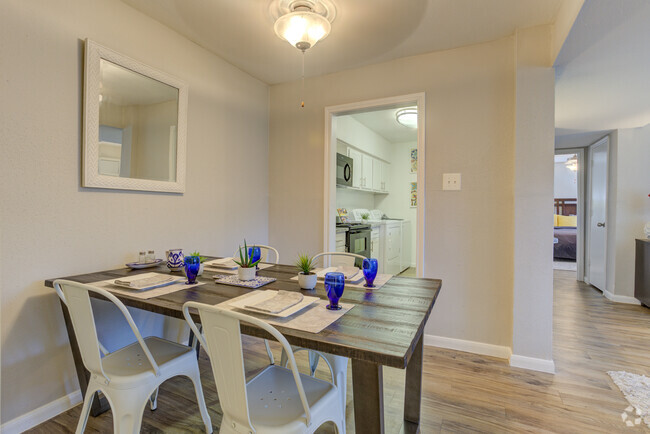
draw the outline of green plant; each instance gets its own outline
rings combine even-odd
[[[307,275],[312,273],[311,272],[315,267],[313,263],[313,258],[306,254],[299,254],[297,259],[295,265],[302,273]]]
[[[235,260],[233,261],[242,268],[252,268],[256,266],[261,260],[261,258],[254,262],[253,263],[248,251],[248,247],[245,239],[244,242],[243,252],[240,244],[239,251],[240,261]]]
[[[207,259],[206,257],[202,256],[201,256],[199,251],[196,251],[187,256],[192,256],[199,257],[200,261],[200,263],[204,263]]]
[[[369,215],[370,217],[369,213],[362,213],[361,216],[362,219],[365,220],[369,219]]]

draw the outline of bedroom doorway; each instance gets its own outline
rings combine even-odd
[[[584,149],[563,149],[555,151],[554,180],[554,234],[553,269],[575,273],[577,280],[583,280],[584,272],[583,259],[584,255],[583,240],[583,197]]]

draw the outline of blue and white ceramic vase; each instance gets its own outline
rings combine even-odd
[[[184,266],[184,257],[182,249],[172,249],[167,251],[166,250],[167,260],[167,267],[172,271],[181,271]]]

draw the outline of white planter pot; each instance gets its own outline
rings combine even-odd
[[[238,270],[238,276],[239,280],[244,281],[249,281],[255,279],[256,275],[256,267],[246,268],[239,267]]]
[[[298,280],[300,288],[303,289],[310,290],[315,288],[317,281],[317,276],[314,272],[308,275],[302,273],[304,272],[300,272],[298,276]]]

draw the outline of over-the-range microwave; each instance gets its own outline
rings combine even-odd
[[[336,180],[337,185],[346,186],[352,186],[353,168],[353,159],[349,157],[339,153],[337,153]]]

